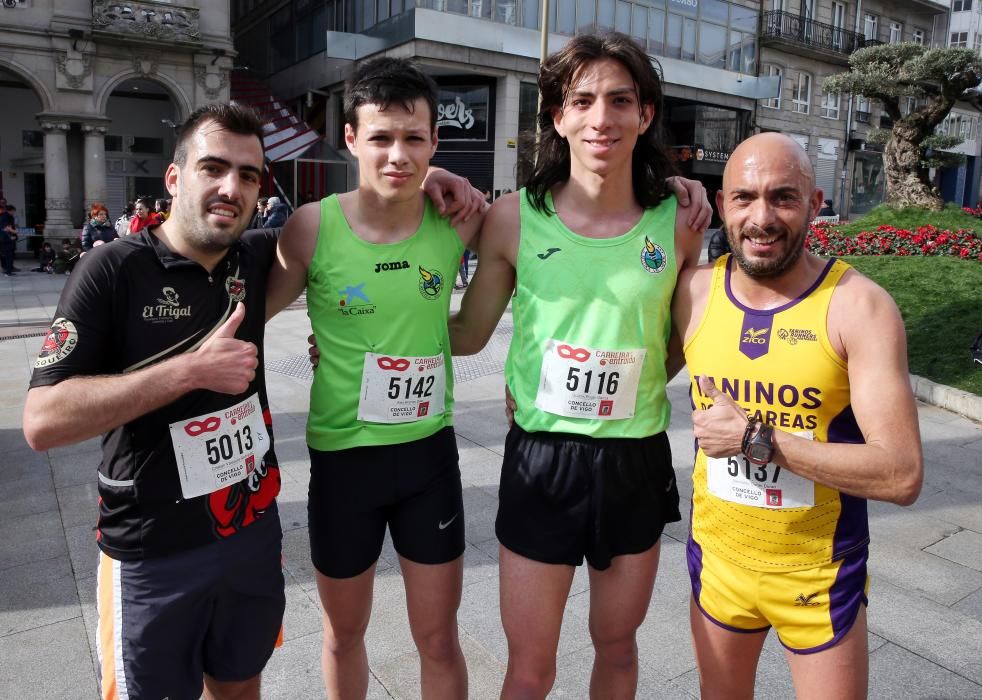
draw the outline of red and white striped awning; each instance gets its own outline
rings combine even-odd
[[[237,71],[232,73],[231,88],[231,97],[233,101],[250,106],[260,114],[264,122],[264,145],[267,159],[272,162],[291,160],[297,158],[307,149],[321,139],[320,134],[311,128],[275,97],[267,85]]]

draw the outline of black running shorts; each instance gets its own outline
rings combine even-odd
[[[413,442],[391,445],[358,447],[335,451],[320,451],[310,448],[311,474],[308,506],[311,555],[314,566],[323,575],[334,578],[349,578],[366,571],[379,557],[388,524],[396,551],[410,561],[425,564],[445,564],[462,555],[464,548],[464,520],[458,455],[453,427],[445,427],[433,435]]]
[[[496,533],[502,545],[521,556],[544,563],[578,566],[585,558],[596,570],[608,569],[614,556],[644,552],[657,542],[666,523],[680,521],[679,498],[667,436],[663,433],[644,438],[593,438],[563,433],[527,432],[514,424],[507,436],[500,485]]]
[[[228,538],[176,554],[133,561],[116,561],[100,551],[97,584],[99,677],[103,698],[199,698],[203,688],[203,673],[221,681],[244,681],[260,674],[280,639],[285,602],[280,523],[276,514],[262,518]]]

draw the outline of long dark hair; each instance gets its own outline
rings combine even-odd
[[[550,213],[545,202],[546,195],[552,187],[570,178],[570,152],[568,143],[557,133],[553,121],[553,111],[563,109],[568,93],[582,69],[595,60],[609,58],[620,62],[631,75],[637,88],[640,106],[651,105],[654,109],[653,119],[645,132],[640,135],[633,151],[632,176],[635,198],[643,208],[652,208],[670,195],[665,179],[677,173],[664,148],[662,111],[663,95],[660,67],[638,44],[622,33],[612,32],[601,35],[584,34],[575,37],[560,50],[548,57],[539,72],[538,85],[543,100],[537,117],[540,128],[540,137],[536,152],[536,163],[526,185],[532,207],[542,212]]]

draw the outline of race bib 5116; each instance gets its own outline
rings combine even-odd
[[[607,420],[629,418],[634,415],[638,388],[646,353],[645,349],[615,350],[581,347],[551,339],[547,344],[543,358],[535,406],[550,413],[567,417],[599,419]]]

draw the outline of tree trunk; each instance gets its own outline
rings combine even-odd
[[[895,124],[885,147],[883,159],[887,188],[887,203],[896,208],[916,207],[936,211],[942,210],[944,204],[943,200],[927,179],[927,173],[921,166],[921,149],[919,145],[925,136],[917,128],[900,124]]]

